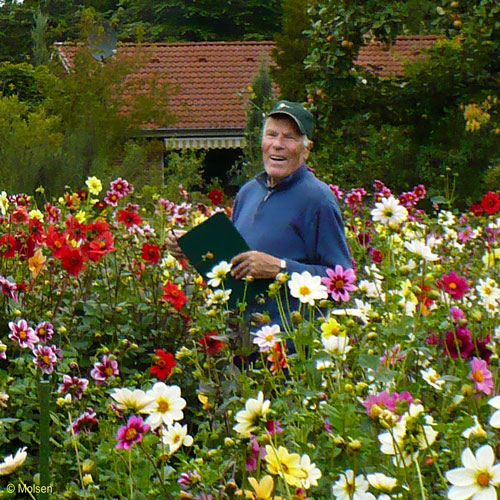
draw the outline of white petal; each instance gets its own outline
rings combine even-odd
[[[492,414],[492,415],[489,422],[490,425],[495,428],[500,428],[500,411],[497,411]]]
[[[452,487],[448,492],[448,499],[453,500],[466,500],[476,493],[480,489],[479,485],[475,484],[467,487],[452,486]]]
[[[471,448],[468,448],[464,449],[461,456],[463,465],[467,468],[469,469],[478,470],[478,466],[477,463],[476,458],[470,449]]]
[[[497,485],[500,483],[500,464],[498,464],[496,465],[489,470],[491,477],[492,475],[491,482],[492,484],[496,486]]]
[[[487,488],[481,488],[481,490],[476,493],[472,498],[472,500],[497,500],[497,495],[495,489],[491,486]]]
[[[494,397],[488,401],[488,404],[495,408],[495,409],[500,410],[500,396],[495,396],[497,397]]]
[[[476,472],[469,469],[461,468],[457,468],[447,472],[445,474],[448,481],[454,485],[462,487],[471,485],[476,483]]]
[[[490,469],[493,466],[495,459],[494,451],[490,445],[484,445],[476,451],[476,457],[478,466],[482,469],[486,468]]]

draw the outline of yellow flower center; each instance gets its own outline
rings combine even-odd
[[[39,336],[43,336],[42,337],[46,335],[46,329],[42,327],[41,327],[38,332]]]
[[[301,286],[299,290],[299,293],[304,296],[307,295],[309,295],[311,292],[310,288],[306,286]]]
[[[343,289],[345,285],[344,281],[342,280],[337,280],[335,284],[335,287],[338,289]]]
[[[176,444],[180,441],[181,437],[178,433],[177,435],[174,436],[173,440],[172,440],[174,444]]]
[[[165,413],[169,411],[170,409],[170,402],[166,399],[160,398],[157,402],[158,407],[157,411],[161,413]]]
[[[47,364],[47,365],[51,363],[51,359],[50,356],[46,355],[45,354],[42,358],[45,364]]]
[[[129,441],[134,439],[137,437],[138,433],[136,429],[134,428],[128,428],[125,435],[125,440]]]
[[[487,472],[482,472],[478,474],[477,478],[477,482],[480,486],[485,487],[489,486],[489,485],[491,478],[490,474]]]
[[[274,335],[270,333],[271,334],[269,334],[265,336],[265,340],[268,341],[268,342],[273,340],[274,336]]]
[[[105,373],[108,377],[113,375],[113,371],[112,367],[108,366],[109,367],[106,367],[104,371]]]
[[[19,333],[19,337],[22,341],[23,340],[27,338],[27,332],[23,330],[20,330]]]
[[[455,289],[457,288],[457,284],[455,282],[451,282],[450,284],[449,282],[449,288],[454,290]]]
[[[472,378],[477,382],[483,382],[484,380],[484,375],[482,371],[477,370],[472,373]]]

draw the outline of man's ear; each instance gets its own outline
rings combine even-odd
[[[309,157],[311,150],[313,146],[313,142],[311,141],[308,146],[309,147],[305,148],[304,155],[304,160],[306,161]]]

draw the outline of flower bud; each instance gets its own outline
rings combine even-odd
[[[364,394],[368,387],[368,386],[369,385],[364,382],[358,382],[356,386],[356,391],[358,395]]]
[[[379,416],[379,421],[381,425],[385,428],[390,428],[394,427],[398,420],[398,416],[390,411],[388,410],[382,410],[382,411]]]
[[[89,484],[93,484],[93,482],[94,482],[91,474],[86,474],[82,477],[82,481],[84,486],[88,486]]]
[[[465,384],[462,388],[461,392],[464,397],[472,396],[475,392],[474,386],[470,384]]]
[[[335,436],[333,439],[335,445],[339,447],[344,447],[346,444],[345,439],[341,436]]]
[[[360,450],[362,446],[361,442],[358,440],[353,440],[347,445],[348,452],[354,453]]]
[[[86,474],[90,473],[93,468],[95,464],[91,459],[85,459],[82,465],[82,471],[85,475]]]
[[[480,310],[474,309],[471,314],[474,319],[479,322],[482,320],[482,315]]]
[[[291,321],[293,325],[298,325],[302,323],[303,319],[301,315],[298,311],[293,311],[290,316]]]

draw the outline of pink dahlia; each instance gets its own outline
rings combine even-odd
[[[98,426],[98,419],[95,412],[91,408],[87,408],[72,424],[67,430],[69,433],[72,427],[75,436],[83,432],[90,434],[94,428]]]
[[[52,373],[59,360],[60,349],[55,346],[49,346],[40,344],[36,346],[32,350],[34,357],[34,363],[43,373],[50,374]]]
[[[28,348],[33,349],[36,343],[40,341],[38,337],[33,330],[23,318],[16,323],[10,321],[8,325],[12,333],[9,334],[9,339],[15,341],[23,348]]]
[[[116,446],[117,449],[123,449],[129,450],[134,443],[142,441],[142,435],[149,431],[150,427],[148,424],[145,424],[142,417],[131,416],[128,420],[126,425],[119,428],[116,438],[118,442]]]
[[[453,299],[458,300],[463,298],[464,294],[469,290],[469,286],[465,278],[457,275],[456,272],[452,271],[447,275],[443,275],[436,285],[438,288],[443,290],[450,295]]]
[[[335,301],[342,301],[347,302],[350,298],[349,292],[356,290],[356,286],[354,284],[356,277],[354,270],[350,269],[344,269],[341,265],[337,265],[334,272],[332,269],[327,269],[326,274],[327,272],[328,277],[323,277],[321,280],[323,284],[327,286],[327,291]]]
[[[474,357],[471,363],[471,369],[470,378],[474,381],[476,390],[483,392],[488,395],[491,394],[494,387],[494,384],[491,371],[487,368],[487,364],[484,360]]]
[[[96,362],[93,367],[91,371],[91,375],[96,381],[97,385],[102,385],[109,377],[114,376],[119,376],[119,371],[118,364],[116,360],[111,360],[109,356],[104,355],[101,362]]]
[[[74,377],[67,375],[63,375],[63,382],[58,389],[58,393],[63,394],[72,393],[74,398],[78,400],[82,399],[83,394],[86,389],[88,385],[88,380],[84,378]]]

